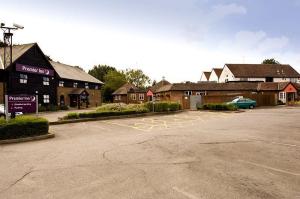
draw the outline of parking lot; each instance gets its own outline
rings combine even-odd
[[[56,134],[56,138],[40,141],[7,145],[0,145],[0,198],[79,198],[101,198],[105,199],[130,198],[146,199],[151,198],[190,199],[221,198],[277,198],[300,199],[300,108],[286,108],[255,109],[240,113],[192,112],[185,112],[172,115],[101,121],[51,126],[50,131]]]

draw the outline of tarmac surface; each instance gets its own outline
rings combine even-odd
[[[102,121],[51,126],[50,131],[56,134],[56,138],[40,141],[6,145],[0,145],[0,198],[10,199],[27,198],[35,199],[46,198],[70,198],[74,199],[89,198],[106,199],[129,198],[146,199],[153,198],[176,199],[197,199],[214,198],[218,199],[253,198],[300,199],[300,108],[290,108],[255,109],[240,113],[192,112],[185,112],[173,115]]]

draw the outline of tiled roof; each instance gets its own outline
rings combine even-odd
[[[13,45],[12,50],[12,61],[13,63],[21,56],[26,52],[32,47],[37,44],[35,43],[31,43],[29,44],[17,45]],[[4,49],[2,46],[0,49],[0,69],[4,69]]]
[[[125,95],[131,90],[138,90],[138,88],[134,85],[130,83],[126,83],[118,89],[112,94],[115,95]]]
[[[51,64],[60,77],[60,78],[67,79],[76,80],[86,82],[102,84],[104,83],[90,75],[84,71],[80,69],[69,65],[63,64],[58,62],[50,61]]]
[[[153,92],[157,92],[155,91],[157,90],[163,86],[168,85],[172,84],[171,83],[165,80],[161,80],[161,81],[157,83],[149,89]]]
[[[220,77],[223,70],[223,68],[213,68],[213,72],[214,70],[218,78]]]
[[[200,83],[178,83],[162,87],[156,91],[157,93],[161,92],[172,91],[279,91],[284,89],[289,83],[290,82],[280,82],[276,83],[270,82],[271,83],[265,82],[237,82],[221,83],[204,82]]]
[[[299,78],[300,76],[300,75],[294,68],[289,65],[273,64],[224,64],[228,67],[235,77],[240,78],[238,77],[247,78],[245,77],[252,78],[259,77],[263,78],[268,77],[281,78],[285,77],[292,78]]]

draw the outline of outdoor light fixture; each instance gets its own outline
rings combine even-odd
[[[13,22],[13,27],[6,26],[5,23],[1,22],[0,25],[0,27],[3,31],[3,41],[4,45],[3,50],[4,50],[3,57],[3,63],[4,69],[10,65],[12,64],[12,46],[13,44],[12,39],[13,35],[12,31],[20,29],[24,29],[24,26],[14,23]],[[4,102],[7,101],[5,96],[7,95],[6,90],[6,84],[4,84],[4,94],[5,92],[4,98]],[[7,104],[5,103],[5,108],[7,111]],[[8,119],[7,115],[6,118],[7,119]]]

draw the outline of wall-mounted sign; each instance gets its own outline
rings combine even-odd
[[[37,74],[41,75],[50,76],[54,76],[54,70],[49,69],[45,68],[43,68],[31,66],[20,64],[16,64],[16,71],[27,73]]]
[[[147,93],[148,98],[149,96],[153,96],[153,93],[150,89]]]
[[[37,104],[37,100],[36,96],[26,95],[8,95],[7,98],[8,113],[17,112],[30,113],[34,113],[38,110],[36,110]]]

